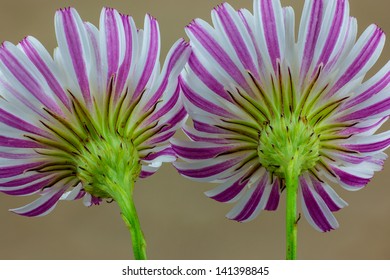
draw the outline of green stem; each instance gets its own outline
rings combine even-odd
[[[119,195],[117,194],[115,199],[119,206],[121,210],[121,215],[130,233],[132,241],[134,258],[137,260],[147,260],[146,249],[146,243],[140,224],[135,206],[133,201],[132,194],[132,186],[128,190],[130,191],[121,191]]]
[[[286,203],[286,260],[295,260],[297,255],[297,224],[298,220],[297,211],[297,200],[298,186],[299,170],[297,170],[297,165],[293,157],[287,168],[285,178],[287,196]]]

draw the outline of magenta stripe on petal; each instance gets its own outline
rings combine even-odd
[[[0,58],[3,63],[7,69],[20,83],[25,88],[36,98],[45,106],[51,110],[55,111],[57,113],[61,114],[62,112],[56,103],[44,93],[44,90],[36,79],[32,75],[23,65],[19,59],[10,51],[4,46],[0,49]]]
[[[209,124],[201,122],[194,120],[193,119],[193,124],[195,129],[201,132],[203,132],[215,134],[220,134],[224,131],[223,130],[219,128]]]
[[[385,149],[390,146],[390,138],[383,140],[378,142],[362,144],[346,144],[342,146],[350,150],[355,151],[362,153],[364,153],[377,152]]]
[[[193,160],[209,159],[214,158],[219,154],[226,152],[235,147],[230,146],[210,147],[188,147],[180,146],[180,144],[177,145],[172,143],[172,147],[173,149],[180,157]]]
[[[311,15],[309,22],[309,26],[306,39],[302,60],[301,73],[301,77],[305,77],[312,63],[313,57],[315,52],[318,39],[321,27],[322,20],[323,14],[323,0],[314,0],[312,8],[310,13]]]
[[[277,59],[281,58],[280,52],[280,48],[278,40],[278,34],[277,32],[275,15],[272,3],[273,0],[261,0],[260,2],[262,15],[262,19],[264,28],[264,33],[267,44],[268,50],[269,55],[274,69],[277,69]],[[284,34],[279,34],[279,36],[284,36]]]
[[[146,123],[149,124],[159,119],[163,116],[167,114],[177,103],[179,99],[180,93],[181,88],[179,84],[178,84],[172,96],[172,97],[169,98],[167,102],[166,101],[163,107],[162,107],[148,119]]]
[[[88,77],[87,70],[84,58],[83,49],[81,39],[81,35],[78,30],[76,20],[72,13],[73,8],[68,8],[60,10],[60,14],[63,21],[62,26],[63,26],[68,48],[77,79],[83,96],[86,102],[89,106],[92,104]]]
[[[148,51],[146,60],[143,71],[136,88],[134,92],[133,99],[136,99],[139,95],[145,88],[146,85],[150,79],[152,73],[156,63],[158,59],[159,49],[160,40],[159,35],[158,25],[156,19],[149,15],[148,14],[148,18],[150,22],[150,31],[149,46],[142,46],[149,49]]]
[[[6,193],[4,194],[11,195],[20,196],[32,194],[48,185],[48,184],[52,182],[53,178],[49,178],[40,182],[29,185],[19,189],[13,190],[3,190],[0,192]]]
[[[341,31],[345,9],[345,1],[343,0],[339,0],[335,9],[335,14],[333,19],[331,28],[329,29],[328,36],[324,45],[322,52],[318,61],[317,68],[322,64],[326,65],[328,62],[335,47]]]
[[[40,145],[35,142],[27,140],[23,140],[14,138],[10,138],[5,136],[1,136],[0,134],[0,146],[4,147],[21,148],[38,148],[42,146]]]
[[[126,15],[121,15],[121,18],[124,29],[125,39],[125,46],[126,48],[123,61],[119,68],[118,73],[116,79],[116,99],[118,96],[123,90],[126,84],[128,76],[131,66],[132,62],[132,58],[133,46],[134,42],[132,41],[133,31],[130,24],[130,17]]]
[[[211,198],[217,201],[222,202],[228,202],[235,198],[241,192],[248,182],[248,179],[244,181],[241,181],[242,178],[240,178],[231,185],[230,187],[223,191],[215,195],[210,197]]]
[[[236,158],[232,159],[216,164],[201,168],[197,169],[178,169],[181,174],[192,178],[205,178],[213,176],[223,172],[224,171],[230,168],[242,160],[241,156]]]
[[[224,117],[230,118],[234,118],[234,115],[222,107],[219,106],[209,101],[194,91],[182,80],[181,81],[181,85],[183,92],[185,96],[188,100],[190,102],[194,105],[208,112]]]
[[[32,168],[35,168],[43,164],[41,163],[43,162],[34,162],[36,163],[31,163],[14,166],[0,167],[0,178],[9,178],[14,176],[19,175]]]
[[[225,139],[217,138],[203,137],[193,133],[188,130],[184,128],[182,128],[184,132],[191,140],[196,141],[206,142],[210,143],[221,144],[227,144],[231,142]]]
[[[147,141],[147,144],[153,145],[162,143],[170,139],[176,132],[177,131],[172,131],[162,134],[158,134],[158,136],[153,137]]]
[[[42,215],[44,214],[57,204],[62,195],[66,190],[66,188],[62,188],[57,192],[52,195],[48,200],[41,204],[37,204],[39,205],[35,208],[27,212],[19,212],[15,211],[15,213],[16,213],[23,216],[32,217]]]
[[[244,68],[252,73],[257,73],[257,69],[252,59],[252,57],[241,34],[240,30],[239,30],[229,12],[226,4],[222,4],[215,9],[220,19],[228,38],[240,60],[243,64]]]
[[[259,204],[264,192],[268,180],[268,176],[264,175],[260,182],[259,183],[255,188],[256,188],[254,192],[252,193],[250,198],[241,211],[235,218],[234,216],[234,220],[241,222],[247,220],[254,213],[256,209]]]
[[[118,28],[118,24],[121,24],[116,21],[115,10],[111,8],[104,8],[104,21],[105,35],[106,51],[108,67],[108,79],[107,84],[114,73],[116,73],[119,65],[120,47],[120,41]]]
[[[17,153],[12,153],[4,152],[0,151],[0,158],[11,159],[23,159],[36,158],[36,154],[34,153],[25,154]]]
[[[168,84],[174,80],[176,83],[177,79],[176,75],[179,74],[177,70],[180,67],[184,67],[179,64],[182,60],[183,56],[188,48],[188,43],[181,39],[177,44],[175,49],[174,49],[172,54],[171,54],[167,63],[166,70],[164,76],[160,85],[156,91],[150,99],[144,109],[147,110],[153,106],[163,95],[167,88]]]
[[[344,171],[338,168],[334,167],[332,169],[340,179],[341,181],[342,182],[349,186],[354,187],[363,187],[369,183],[370,182],[370,178],[365,178],[359,177]]]
[[[336,83],[329,93],[327,94],[327,98],[331,97],[335,93],[356,76],[359,72],[370,60],[375,51],[384,35],[383,31],[377,27],[375,31],[362,49],[359,54],[351,64],[349,67]]]
[[[180,122],[184,120],[187,115],[187,113],[184,107],[182,107],[175,115],[165,122],[168,125],[159,132],[162,133],[176,127]]]
[[[186,28],[196,37],[196,38],[203,47],[230,76],[242,87],[247,90],[251,89],[245,78],[237,66],[225,51],[211,34],[209,34],[196,20]]]
[[[377,115],[387,111],[388,110],[390,110],[390,97],[386,98],[386,99],[374,104],[362,109],[353,112],[349,114],[343,116],[338,119],[338,120],[343,122],[347,121],[356,120],[361,120],[365,118],[370,117],[374,118],[376,114]]]
[[[169,147],[161,151],[157,152],[155,152],[146,156],[143,160],[150,161],[152,161],[159,157],[164,156],[169,156],[176,157],[176,155],[172,148]]]
[[[362,93],[361,93],[349,101],[347,103],[343,108],[344,110],[350,108],[350,107],[358,105],[367,100],[373,96],[377,94],[387,87],[390,83],[390,72],[388,72],[377,82],[369,88]]]
[[[372,125],[370,125],[366,127],[349,127],[339,132],[341,135],[345,135],[360,134],[371,130],[372,129],[379,128],[388,118],[389,117],[384,117]]]
[[[334,212],[335,211],[337,211],[341,209],[333,200],[326,191],[321,182],[314,178],[311,178],[311,180],[313,184],[315,190],[321,197],[327,205],[330,210]]]
[[[214,92],[223,98],[230,101],[231,97],[227,94],[224,88],[224,85],[219,82],[208,70],[209,69],[205,68],[194,53],[192,53],[189,59],[188,63],[191,68],[194,72],[197,77],[209,88]]]
[[[15,187],[24,185],[29,183],[40,179],[48,175],[46,174],[41,174],[37,173],[30,176],[13,180],[3,183],[0,184],[1,187]]]
[[[148,177],[152,176],[155,172],[146,171],[142,170],[139,176],[139,177],[143,179]]]
[[[332,230],[333,228],[332,226],[327,219],[321,208],[309,187],[306,182],[305,179],[301,178],[300,180],[300,184],[304,201],[304,202],[311,217],[316,225],[324,232]]]
[[[275,181],[272,187],[270,195],[267,203],[265,207],[265,210],[271,211],[275,211],[278,207],[280,199],[280,181],[279,179],[275,179]]]
[[[0,121],[9,126],[20,130],[43,136],[47,136],[47,133],[41,129],[35,126],[28,123],[12,114],[7,112],[0,108]]]
[[[28,57],[34,64],[45,78],[48,84],[51,89],[57,96],[65,106],[69,109],[71,108],[70,101],[67,95],[62,87],[41,56],[30,40],[30,38],[25,38],[20,44]]]

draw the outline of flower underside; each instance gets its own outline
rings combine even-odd
[[[245,9],[236,10],[227,3],[217,6],[212,12],[212,25],[201,19],[195,19],[186,29],[191,42],[193,52],[181,80],[185,100],[185,105],[193,124],[183,128],[190,141],[172,140],[173,148],[182,160],[173,164],[181,174],[196,181],[217,183],[221,185],[205,193],[210,197],[220,202],[237,203],[228,214],[228,218],[241,222],[253,220],[262,210],[276,210],[287,180],[298,177],[298,182],[292,182],[302,203],[302,210],[309,223],[321,232],[338,228],[338,224],[333,213],[348,205],[332,188],[328,183],[336,183],[348,190],[362,189],[382,167],[387,156],[383,152],[390,144],[390,131],[375,134],[390,115],[388,89],[390,79],[389,62],[372,78],[364,79],[367,73],[377,60],[384,46],[385,40],[384,32],[377,25],[370,25],[358,39],[356,19],[349,16],[349,1],[331,0],[305,1],[299,28],[299,33],[295,35],[295,13],[291,7],[282,7],[281,1],[265,0],[254,0],[253,13]]]
[[[342,123],[329,125],[326,121],[332,114],[348,97],[337,100],[331,99],[320,107],[313,110],[314,105],[321,97],[328,85],[324,86],[322,90],[313,90],[315,84],[321,73],[321,66],[316,77],[304,93],[297,94],[294,83],[291,79],[290,69],[288,69],[288,77],[282,77],[279,64],[278,78],[272,78],[272,92],[266,92],[249,71],[248,73],[256,88],[256,95],[253,99],[249,94],[237,88],[235,93],[228,92],[231,100],[251,117],[251,121],[231,120],[220,119],[227,125],[218,125],[217,127],[239,134],[242,141],[249,140],[257,145],[257,153],[252,157],[258,157],[259,163],[269,172],[280,178],[284,178],[288,164],[293,160],[297,163],[296,171],[299,175],[306,171],[314,174],[318,173],[317,164],[325,166],[332,176],[337,177],[326,166],[325,162],[321,160],[322,149],[326,149],[331,141],[343,139],[347,139],[353,135],[335,136],[337,132],[354,125],[354,123]],[[253,145],[246,147],[253,150]],[[217,157],[226,154],[221,152]]]
[[[44,158],[45,164],[31,170],[41,173],[57,173],[57,179],[51,182],[52,186],[65,178],[69,180],[76,179],[77,183],[82,182],[84,190],[97,198],[113,198],[112,191],[106,188],[111,185],[107,181],[123,180],[124,185],[129,182],[133,182],[138,178],[141,168],[138,152],[140,144],[157,133],[161,128],[155,129],[158,125],[158,119],[143,129],[137,129],[140,123],[154,112],[158,103],[141,116],[132,116],[135,110],[142,99],[143,93],[134,101],[126,93],[116,101],[114,106],[112,83],[111,82],[104,105],[99,107],[95,102],[94,112],[96,116],[91,115],[90,111],[69,92],[73,112],[65,118],[47,109],[43,109],[48,115],[49,121],[40,121],[51,133],[51,137],[47,138],[29,135],[24,136],[43,146],[35,151]],[[142,147],[142,149],[152,148],[154,147]]]

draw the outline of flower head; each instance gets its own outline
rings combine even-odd
[[[0,155],[0,191],[10,195],[27,195],[40,194],[40,198],[30,204],[11,211],[24,216],[40,216],[49,213],[61,199],[72,200],[83,198],[86,205],[98,204],[103,199],[115,198],[111,186],[121,185],[131,186],[135,179],[153,174],[163,162],[169,162],[175,159],[168,141],[185,118],[186,114],[180,99],[180,89],[177,78],[189,55],[189,46],[182,40],[177,41],[170,51],[161,71],[159,63],[160,45],[159,27],[157,21],[149,15],[145,16],[144,30],[138,30],[130,16],[119,14],[116,10],[107,8],[102,10],[99,29],[92,24],[83,22],[74,8],[67,8],[58,11],[55,16],[55,26],[58,45],[53,58],[35,38],[27,37],[16,46],[8,42],[3,43],[0,49]]]
[[[186,28],[193,50],[181,82],[185,98],[185,106],[193,122],[193,127],[187,125],[183,130],[192,141],[172,140],[174,151],[185,161],[174,163],[181,174],[197,181],[220,183],[218,187],[206,193],[210,197],[221,202],[236,202],[235,206],[226,217],[242,222],[255,218],[261,210],[277,210],[280,196],[286,185],[286,176],[291,173],[299,176],[298,186],[303,213],[312,226],[321,231],[327,231],[337,228],[338,224],[332,213],[344,207],[348,204],[338,196],[328,183],[336,183],[348,190],[359,190],[369,182],[375,171],[381,170],[386,156],[383,152],[390,144],[390,131],[374,134],[388,118],[390,110],[389,82],[390,78],[390,63],[386,64],[375,76],[363,82],[365,75],[377,60],[384,46],[385,35],[379,27],[371,24],[357,40],[357,21],[349,15],[349,2],[345,0],[324,0],[306,1],[296,42],[294,10],[290,7],[282,7],[280,1],[266,0],[255,0],[253,14],[244,9],[236,11],[228,4],[222,4],[212,11],[213,26],[197,18]]]

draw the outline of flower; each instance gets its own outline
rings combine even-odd
[[[205,193],[210,197],[221,202],[236,203],[235,207],[227,214],[228,218],[241,222],[252,220],[263,210],[277,210],[282,190],[291,188],[286,182],[292,177],[298,176],[297,186],[303,213],[310,224],[319,231],[325,232],[338,228],[338,223],[332,213],[348,205],[336,193],[329,184],[336,183],[348,190],[358,190],[367,185],[375,172],[382,169],[386,156],[383,152],[390,144],[390,131],[374,134],[388,118],[390,110],[389,79],[390,62],[386,64],[376,75],[364,81],[365,75],[377,60],[384,46],[385,38],[384,32],[375,25],[369,26],[357,40],[357,20],[349,16],[349,2],[345,0],[325,0],[305,1],[298,37],[296,42],[294,10],[290,7],[282,7],[280,1],[256,0],[254,4],[254,15],[244,9],[236,11],[228,4],[222,4],[212,11],[212,26],[200,19],[194,20],[186,29],[193,51],[185,71],[181,77],[185,107],[193,121],[193,126],[187,125],[183,129],[190,140],[172,140],[173,149],[183,161],[173,163],[183,176],[197,181],[219,183],[218,187]]]
[[[55,16],[55,27],[58,44],[53,59],[37,39],[28,36],[16,46],[8,42],[3,43],[0,49],[0,132],[0,191],[6,194],[20,196],[39,194],[39,198],[30,204],[11,211],[24,216],[42,216],[48,214],[60,200],[75,200],[83,198],[86,206],[98,204],[104,199],[120,200],[120,190],[111,188],[122,184],[126,191],[132,191],[132,183],[139,177],[143,178],[152,175],[163,162],[172,162],[175,157],[168,141],[185,119],[186,113],[180,99],[178,76],[189,56],[189,45],[183,40],[177,41],[170,51],[161,71],[159,63],[160,47],[159,27],[156,19],[149,15],[145,16],[144,29],[138,30],[130,16],[120,14],[114,9],[104,8],[101,13],[99,29],[88,22],[84,23],[74,8],[58,10]]]

